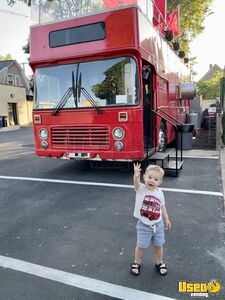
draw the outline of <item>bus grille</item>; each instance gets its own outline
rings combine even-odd
[[[88,149],[109,149],[109,131],[107,127],[93,126],[94,127],[84,126],[77,126],[75,127],[52,127],[51,132],[52,148],[69,148],[73,149],[77,148]]]

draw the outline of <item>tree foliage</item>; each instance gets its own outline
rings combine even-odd
[[[100,83],[96,84],[92,87],[92,91],[98,98],[103,99],[109,99],[110,102],[115,100],[117,94],[125,94],[124,86],[124,82],[122,79],[121,73],[127,61],[128,60],[124,60],[124,61],[118,63],[114,65],[108,69],[104,72],[105,76],[105,79]]]
[[[0,61],[12,60],[12,58],[11,54],[7,54],[4,56],[0,55]]]
[[[197,0],[193,1],[183,0],[167,0],[168,11],[170,12],[174,10],[175,8],[179,6],[180,16],[179,22],[180,30],[182,34],[179,38],[181,44],[181,48],[186,52],[189,52],[189,43],[192,41],[204,30],[203,23],[207,15],[211,14],[210,6],[214,0]]]
[[[22,49],[25,54],[29,54],[30,52],[30,45],[29,40],[28,38],[26,45],[23,46]]]
[[[11,6],[15,5],[16,2],[22,2],[29,6],[31,6],[31,0],[6,0],[8,5]]]
[[[198,94],[202,95],[203,99],[216,99],[216,97],[219,97],[220,93],[220,81],[223,76],[223,71],[217,71],[213,77],[211,79],[203,81],[199,81],[197,84],[197,90]]]

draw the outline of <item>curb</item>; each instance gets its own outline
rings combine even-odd
[[[16,126],[2,127],[0,129],[0,133],[3,132],[13,131],[16,130],[20,129],[20,126],[18,125],[14,125]]]
[[[225,193],[224,195],[225,191],[225,148],[222,147],[220,150],[220,157],[221,173],[222,186],[223,196],[224,194],[223,199],[223,215],[225,218]]]

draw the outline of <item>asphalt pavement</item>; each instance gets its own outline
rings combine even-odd
[[[115,284],[113,291],[119,293],[121,287],[131,289],[125,298],[114,295],[115,299],[132,299],[132,290],[148,292],[148,297],[138,299],[155,300],[162,296],[180,300],[193,299],[203,299],[198,294],[195,298],[189,291],[179,292],[179,283],[183,289],[185,284],[195,284],[196,291],[200,290],[198,284],[208,284],[213,279],[221,284],[221,290],[217,293],[209,293],[209,298],[221,300],[225,298],[225,238],[224,199],[223,195],[225,178],[225,150],[216,151],[192,150],[184,151],[185,160],[183,169],[178,177],[165,177],[162,187],[165,192],[167,205],[173,228],[166,232],[165,259],[168,264],[169,272],[167,276],[162,278],[156,274],[151,251],[145,251],[141,275],[137,278],[129,274],[129,266],[132,261],[135,242],[135,228],[136,220],[132,217],[134,193],[132,186],[132,172],[123,172],[116,170],[79,170],[75,162],[40,158],[35,156],[31,128],[22,128],[9,134],[0,131],[0,281],[0,299],[11,300],[90,300],[114,299],[107,284]],[[16,271],[16,266],[3,268],[4,257],[18,260],[18,264],[22,261],[39,265],[40,275],[32,276],[35,272],[30,265],[26,272]],[[90,286],[92,278],[98,280],[98,285],[94,286],[95,292],[82,288],[77,285],[69,285],[68,281],[72,282],[71,274],[85,277]],[[49,281],[43,277],[44,270],[41,266],[66,272],[63,284],[51,277]],[[100,294],[100,283],[106,286],[104,294]],[[60,273],[55,273],[55,278],[59,278]]]

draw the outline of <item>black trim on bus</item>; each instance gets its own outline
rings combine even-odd
[[[105,39],[106,35],[106,27],[104,22],[97,22],[99,23],[94,23],[80,26],[62,29],[50,32],[49,35],[49,44],[50,48],[52,48],[70,45],[74,44],[78,44],[88,42],[96,41]]]

